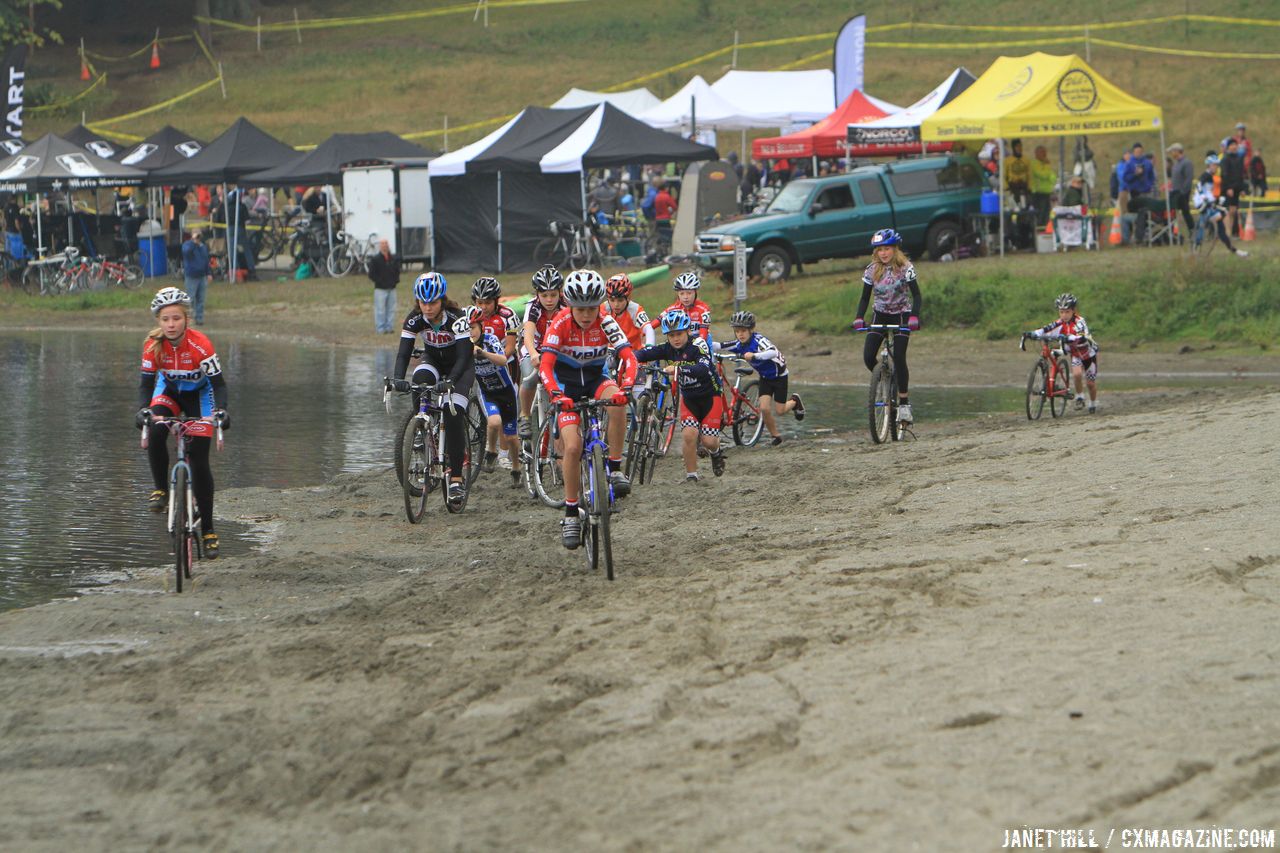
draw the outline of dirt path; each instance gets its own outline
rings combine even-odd
[[[615,525],[619,579],[611,585],[557,545],[554,515],[485,480],[464,516],[446,518],[435,505],[422,527],[405,524],[390,471],[345,476],[324,487],[280,493],[248,489],[220,496],[219,514],[261,521],[274,544],[203,570],[194,594],[162,595],[158,574],[75,600],[0,616],[0,846],[16,849],[717,849],[997,850],[1008,827],[1275,826],[1280,727],[1274,642],[1280,560],[1273,522],[1280,517],[1280,394],[1239,401],[1208,394],[1034,426],[1014,417],[921,430],[921,441],[877,448],[857,436],[732,453],[726,477],[694,486],[673,483],[673,460],[659,467],[660,483],[638,490]]]

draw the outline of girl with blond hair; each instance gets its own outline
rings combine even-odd
[[[909,373],[907,362],[907,347],[910,333],[919,329],[920,294],[914,267],[901,249],[901,236],[894,229],[881,229],[872,238],[873,260],[863,273],[863,291],[852,327],[855,332],[868,328],[863,318],[874,294],[873,326],[888,325],[897,328],[893,333],[893,357],[898,388],[898,421],[906,425],[913,422],[908,393]],[[875,369],[880,346],[886,330],[871,328],[867,335],[864,350],[864,361],[869,371]]]

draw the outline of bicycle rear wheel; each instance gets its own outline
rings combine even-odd
[[[566,253],[561,250],[562,243],[558,238],[550,237],[540,241],[535,245],[532,256],[532,260],[535,265],[540,267],[551,263],[558,268],[564,268]]]
[[[624,466],[624,472],[629,480],[635,481],[643,439],[643,435],[648,416],[651,398],[647,391],[641,393],[631,410],[631,421],[628,426],[624,448],[625,459]]]
[[[1041,417],[1045,403],[1045,399],[1049,391],[1048,374],[1048,366],[1044,359],[1038,359],[1028,377],[1026,389],[1026,415],[1029,420],[1037,420]]]
[[[1051,385],[1046,381],[1046,390],[1050,400],[1051,415],[1055,418],[1064,416],[1070,396],[1068,384],[1069,366],[1066,358],[1058,358],[1057,363],[1057,373]]]
[[[666,456],[674,437],[680,419],[679,415],[680,407],[678,386],[673,386],[667,396],[667,402],[663,409],[662,439],[660,443],[660,454]]]
[[[897,439],[895,420],[896,410],[896,402],[894,398],[896,393],[894,378],[891,370],[882,363],[877,365],[873,371],[869,392],[868,414],[871,437],[874,443],[878,444]]]
[[[478,400],[471,396],[466,409],[467,455],[464,465],[464,479],[468,486],[474,484],[479,477],[487,435],[487,420]]]
[[[661,422],[657,412],[651,409],[644,430],[643,440],[641,444],[640,477],[642,483],[652,483],[657,460],[660,456],[659,445],[662,437],[661,432]]]
[[[759,400],[759,381],[751,381],[744,386],[734,403],[732,433],[735,444],[748,447],[753,446],[758,442],[763,429],[764,423]]]
[[[142,284],[144,276],[141,266],[134,264],[125,264],[123,270],[119,283],[124,287],[131,290],[136,289]]]
[[[418,524],[424,515],[429,489],[427,482],[430,476],[431,458],[434,448],[427,425],[422,419],[416,417],[416,413],[410,420],[410,428],[408,432],[408,441],[403,444],[403,468],[402,491],[406,516],[411,524]]]
[[[183,590],[185,581],[191,577],[192,534],[188,524],[190,509],[187,504],[187,473],[185,467],[178,466],[172,485],[171,504],[172,542],[175,560],[175,590],[180,594]]]
[[[537,495],[547,506],[554,509],[563,508],[564,504],[563,497],[553,497],[553,494],[563,495],[563,474],[559,465],[562,461],[556,452],[552,430],[554,421],[549,416],[534,438],[534,456],[532,468],[534,482]]]
[[[339,243],[332,248],[327,257],[327,269],[331,277],[339,277],[346,276],[353,268],[355,260],[346,243]]]

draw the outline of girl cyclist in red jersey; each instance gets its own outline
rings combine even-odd
[[[562,298],[563,278],[554,266],[546,265],[533,274],[532,281],[535,297],[529,301],[525,309],[521,332],[520,348],[521,360],[521,380],[519,394],[518,434],[520,438],[531,439],[533,431],[529,416],[540,378],[539,367],[541,344],[547,327],[552,319],[568,305]]]
[[[152,415],[169,416],[185,415],[221,421],[223,429],[230,429],[230,420],[226,413],[227,389],[216,352],[208,337],[190,328],[190,296],[176,287],[167,287],[157,292],[151,303],[151,310],[159,325],[147,335],[142,355],[136,423],[139,429],[144,428]],[[215,559],[218,554],[218,538],[213,529],[214,483],[209,461],[213,422],[188,432],[188,447],[194,496],[200,517],[203,551],[206,558]],[[150,426],[147,454],[155,488],[147,501],[152,512],[162,512],[167,508],[169,459],[166,424]]]
[[[1054,301],[1060,319],[1037,330],[1027,333],[1028,337],[1039,339],[1060,337],[1070,358],[1071,372],[1075,387],[1075,406],[1077,410],[1086,408],[1081,381],[1087,385],[1089,395],[1088,412],[1095,415],[1097,407],[1097,344],[1093,339],[1085,319],[1076,312],[1078,301],[1072,293],[1063,293]]]
[[[514,486],[518,486],[521,478],[521,469],[516,431],[517,404],[514,384],[507,369],[507,360],[501,339],[486,325],[481,307],[473,305],[466,311],[475,358],[475,382],[478,399],[486,414],[489,432],[501,434],[502,445],[512,460],[511,474]],[[493,457],[486,453],[486,468]]]
[[[867,327],[864,317],[874,294],[874,311],[871,325],[889,325],[906,331],[893,331],[893,358],[899,393],[898,421],[907,425],[913,422],[908,392],[909,372],[907,361],[907,348],[910,332],[918,330],[921,298],[914,268],[901,249],[901,237],[894,229],[883,229],[873,234],[872,243],[874,260],[866,269],[862,280],[863,291],[852,327],[855,332]],[[875,370],[880,345],[885,335],[882,329],[870,329],[864,347],[864,361],[868,370]]]
[[[633,349],[653,345],[655,341],[654,327],[643,307],[631,299],[633,292],[633,284],[627,274],[616,274],[606,281],[606,300],[603,311],[614,318],[627,337]]]

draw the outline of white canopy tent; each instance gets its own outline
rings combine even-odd
[[[661,100],[646,88],[640,88],[618,92],[599,92],[573,88],[550,107],[554,108],[573,108],[596,105],[607,102],[629,114],[635,116],[660,104]]]
[[[678,130],[687,133],[696,123],[697,129],[734,130],[781,127],[788,123],[786,114],[763,115],[749,108],[744,108],[716,93],[701,76],[695,76],[674,95],[636,117],[650,126],[666,130]]]
[[[811,123],[823,119],[835,109],[832,71],[827,69],[796,71],[757,71],[731,70],[710,86],[711,90],[748,114],[764,118],[783,117],[782,123],[767,125],[771,127],[783,127],[803,123]]]

